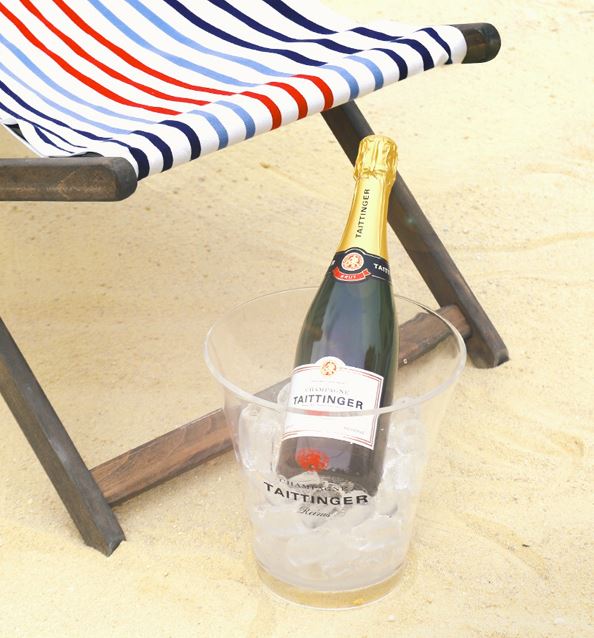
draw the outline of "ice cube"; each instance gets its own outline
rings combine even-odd
[[[400,454],[396,451],[392,449],[387,449],[384,461],[384,472],[382,478],[382,482],[389,490],[396,489],[407,489],[416,483],[417,468],[415,455],[411,454]]]
[[[322,529],[310,530],[307,534],[294,536],[288,540],[286,550],[288,560],[294,567],[298,567],[316,564],[320,565],[325,561],[331,560],[344,551],[343,543],[340,532]]]
[[[402,454],[417,453],[424,453],[425,445],[425,430],[422,422],[417,419],[409,419],[407,420],[393,424],[392,428],[390,446]]]
[[[279,406],[285,407],[288,403],[290,396],[290,383],[287,383],[278,393],[276,401]]]
[[[370,518],[358,526],[354,528],[351,538],[356,547],[352,548],[364,552],[371,552],[382,549],[386,550],[392,545],[396,544],[402,532],[402,527],[401,522],[398,518],[381,515],[377,515]]]
[[[352,528],[360,524],[366,520],[373,514],[374,510],[371,502],[364,504],[344,505],[339,512],[328,522],[328,526],[333,529],[337,529],[349,533]]]
[[[399,507],[399,494],[387,481],[383,481],[380,485],[374,500],[375,510],[378,514],[382,515],[391,516],[396,513]]]
[[[253,551],[257,559],[266,569],[272,573],[282,574],[287,572],[290,568],[286,559],[286,540],[269,535],[261,533],[259,534],[254,534],[253,543],[252,542]]]
[[[254,535],[271,536],[276,538],[285,539],[303,534],[307,531],[307,527],[303,525],[301,518],[298,514],[294,506],[288,505],[284,505],[276,507],[268,504],[255,507],[250,512],[250,519],[254,528]]]
[[[280,441],[282,426],[282,419],[277,411],[253,404],[249,404],[242,411],[239,419],[238,432],[238,444],[240,460],[244,467],[249,470],[261,472],[270,472],[276,460],[277,451]]]

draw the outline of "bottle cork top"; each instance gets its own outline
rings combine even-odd
[[[379,135],[370,135],[361,140],[354,171],[355,180],[367,175],[385,175],[388,181],[393,182],[396,176],[397,152],[397,147],[395,142],[390,137]]]

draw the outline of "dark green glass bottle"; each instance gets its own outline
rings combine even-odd
[[[350,213],[339,247],[307,313],[298,342],[288,405],[307,412],[288,413],[276,471],[287,479],[307,471],[316,471],[321,477],[349,489],[362,489],[371,495],[375,494],[381,475],[389,425],[383,417],[340,418],[336,416],[323,417],[331,411],[351,412],[373,409],[390,403],[398,349],[398,337],[389,267],[387,260],[387,212],[389,195],[396,176],[397,145],[390,138],[374,135],[362,139],[355,168],[356,186]]]

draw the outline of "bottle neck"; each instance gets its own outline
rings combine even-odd
[[[360,248],[369,253],[387,260],[387,223],[388,203],[392,180],[388,181],[386,174],[377,173],[362,175],[357,181],[350,212],[337,252],[345,251],[351,248]]]

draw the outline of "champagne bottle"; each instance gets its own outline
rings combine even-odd
[[[277,466],[278,473],[288,479],[307,471],[314,471],[332,483],[375,494],[380,480],[389,426],[385,419],[372,416],[353,417],[323,416],[331,411],[350,412],[373,409],[390,403],[398,349],[398,337],[387,252],[387,214],[389,194],[396,177],[397,145],[388,137],[373,135],[361,140],[354,173],[356,184],[349,217],[338,249],[306,315],[299,338],[289,394],[289,406],[307,411],[303,414],[288,411]]]

